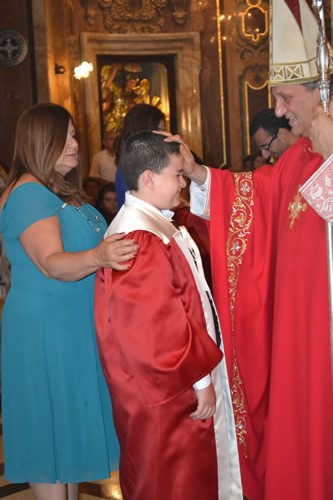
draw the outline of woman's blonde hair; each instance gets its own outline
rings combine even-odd
[[[73,120],[69,112],[61,106],[53,103],[41,103],[35,105],[23,112],[17,124],[13,161],[7,184],[15,183],[24,173],[30,173],[43,184],[66,202],[87,200],[81,188],[81,169],[80,164],[68,173],[65,177],[56,172],[55,167],[57,161],[61,155],[66,142],[69,122]]]

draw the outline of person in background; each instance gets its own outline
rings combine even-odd
[[[100,192],[102,188],[105,184],[100,178],[96,177],[84,177],[82,181],[82,183],[83,189],[88,198],[90,204],[96,207],[97,200],[99,196]]]
[[[112,221],[115,216],[117,212],[117,197],[114,183],[106,183],[102,188],[97,199],[96,206],[97,210],[103,215],[108,224]]]
[[[297,141],[298,136],[294,134],[289,123],[288,119],[283,116],[280,117],[276,116],[274,107],[262,110],[254,116],[250,125],[250,135],[266,162],[267,163],[273,163],[292,145]]]
[[[242,171],[246,172],[249,171],[253,171],[254,167],[253,166],[254,157],[252,155],[248,155],[242,158]]]
[[[116,153],[116,163],[118,167],[123,142],[132,134],[136,132],[143,131],[161,130],[162,132],[165,128],[165,115],[157,107],[147,104],[137,104],[132,107],[125,116],[123,124],[123,128],[117,139],[115,147]],[[115,184],[116,184],[117,204],[119,210],[125,201],[125,194],[128,188],[119,168],[117,168]]]
[[[115,150],[115,142],[118,135],[119,134],[115,132],[110,130],[104,132],[103,143],[104,149],[100,151],[93,156],[91,167],[89,173],[89,177],[98,177],[108,182],[114,182],[116,173]]]
[[[118,443],[114,432],[110,399],[100,363],[96,344],[93,311],[93,300],[95,273],[100,267],[123,270],[128,268],[128,261],[136,256],[137,244],[117,234],[103,240],[106,224],[102,216],[88,203],[80,184],[81,172],[75,126],[69,112],[58,104],[40,103],[26,110],[18,120],[13,162],[6,188],[0,200],[0,228],[6,253],[11,265],[12,277],[11,286],[3,307],[2,322],[2,414],[5,472],[5,478],[15,483],[29,482],[36,500],[76,500],[80,497],[78,483],[106,478],[118,464]]]
[[[172,223],[170,209],[178,205],[181,189],[186,186],[182,175],[184,161],[177,143],[166,143],[163,136],[150,131],[133,134],[127,139],[120,158],[120,169],[130,189],[126,194],[126,201],[107,231],[107,235],[120,231],[127,233],[125,238],[134,238],[141,247],[130,271],[118,272],[102,269],[96,274],[95,303],[95,319],[100,353],[112,400],[116,428],[120,443],[120,482],[124,500],[191,500],[195,499],[224,500],[242,500],[242,495],[235,430],[225,362],[217,343],[223,348],[211,293],[204,277],[199,251],[185,228],[177,229]]]
[[[253,170],[255,170],[267,164],[267,162],[265,158],[263,157],[261,153],[258,153],[258,154],[254,156],[253,165]]]

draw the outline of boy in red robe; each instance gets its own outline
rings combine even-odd
[[[218,323],[210,291],[205,280],[199,250],[184,227],[177,229],[172,223],[170,209],[178,205],[181,188],[186,184],[183,178],[183,160],[178,143],[166,143],[163,136],[149,132],[140,132],[127,139],[120,163],[123,175],[131,191],[126,194],[126,202],[110,226],[107,235],[121,231],[129,238],[134,237],[140,247],[138,256],[126,272],[113,272],[103,268],[97,275],[95,301],[95,316],[100,353],[112,400],[115,426],[120,443],[120,481],[124,500],[237,500],[242,499],[236,439],[226,366],[216,342],[221,345]]]

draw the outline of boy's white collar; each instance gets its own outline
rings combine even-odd
[[[131,194],[128,190],[125,195],[125,205],[130,206],[137,206],[142,205],[147,207],[151,210],[159,214],[162,214],[166,219],[170,221],[173,219],[174,213],[173,211],[166,209],[168,210],[160,210],[155,207],[147,202]]]

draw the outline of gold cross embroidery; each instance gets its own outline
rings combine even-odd
[[[298,191],[293,201],[289,203],[288,208],[288,209],[290,213],[289,218],[290,216],[290,223],[289,227],[292,228],[294,225],[296,219],[300,216],[301,212],[305,212],[307,210],[308,206],[304,199]]]

